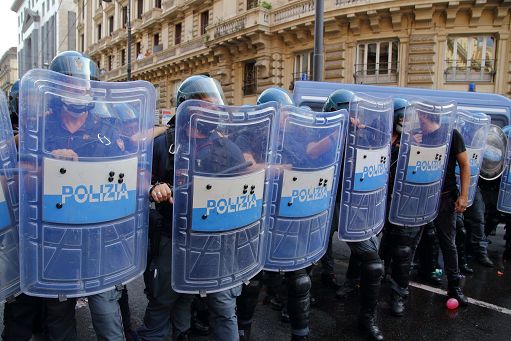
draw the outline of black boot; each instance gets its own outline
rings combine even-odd
[[[482,253],[477,256],[477,261],[482,265],[489,268],[493,268],[494,266],[494,264],[492,260],[488,257],[487,253]]]
[[[340,288],[340,286],[337,282],[335,272],[331,271],[323,271],[321,274],[321,280],[323,284],[324,285],[334,290],[336,290]]]
[[[352,280],[348,279],[342,284],[341,284],[339,288],[336,292],[336,297],[340,299],[343,299],[350,295],[355,294],[357,293],[360,285],[359,284],[359,280]]]
[[[404,316],[405,308],[406,297],[403,296],[394,291],[392,291],[391,296],[391,314],[397,317],[401,317]]]
[[[292,333],[291,341],[307,341],[309,340],[309,336],[307,335],[303,336],[293,335]]]
[[[469,303],[467,298],[463,293],[459,285],[459,279],[457,280],[449,281],[448,286],[448,291],[447,293],[449,298],[454,298],[459,302],[460,306],[467,306]]]
[[[380,259],[372,259],[362,262],[362,273],[360,287],[360,300],[361,306],[359,318],[359,329],[364,332],[368,339],[378,341],[384,340],[383,335],[376,323],[376,318],[377,302],[381,281],[383,274],[383,265]]]
[[[464,274],[468,274],[469,275],[474,273],[474,270],[468,266],[469,265],[465,262],[466,263],[461,263],[459,264],[459,268],[460,272]]]
[[[238,324],[239,341],[249,341],[250,339],[251,329],[251,325],[242,325]]]

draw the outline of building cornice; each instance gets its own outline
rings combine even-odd
[[[23,4],[24,2],[24,0],[15,0],[11,6],[11,10],[17,13]]]

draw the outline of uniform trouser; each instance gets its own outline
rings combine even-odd
[[[414,254],[421,236],[422,227],[399,226],[387,223],[384,229],[384,235],[382,240],[385,244],[385,261],[390,263],[392,288],[396,293],[403,297],[408,296],[408,286],[410,279],[410,273]],[[382,253],[383,247],[380,251]]]
[[[376,236],[374,236],[367,240],[359,242],[347,242],[348,245],[351,251],[351,255],[360,261],[360,272],[361,276],[360,283],[360,298],[361,302],[360,311],[361,316],[369,315],[368,316],[374,315],[377,305],[377,301],[383,273],[383,265],[378,253],[378,240]]]
[[[34,327],[39,327],[34,324],[41,322],[43,311],[43,299],[38,297],[29,296],[21,293],[14,301],[5,303],[4,310],[4,329],[2,333],[2,340],[7,341],[27,341],[31,339]]]
[[[496,204],[497,206],[498,194],[499,190],[492,187],[487,188],[480,188],[485,207],[484,220],[485,223],[484,232],[486,236],[496,229],[497,225],[498,225],[501,214],[497,209]]]
[[[477,187],[473,203],[464,213],[464,225],[468,236],[467,240],[470,244],[472,251],[477,255],[483,255],[487,254],[487,249],[488,243],[485,234],[485,204],[479,187]]]
[[[456,239],[455,239],[457,251],[458,259],[458,264],[467,264],[466,255],[467,232],[465,228],[465,220],[463,214],[459,213],[455,213],[456,227]]]
[[[286,284],[288,293],[287,304],[291,327],[293,335],[304,336],[309,334],[310,295],[311,281],[306,269],[302,269],[285,273]],[[245,328],[251,325],[253,316],[257,303],[259,294],[262,284],[262,272],[253,278],[248,286],[244,285],[241,295],[237,298],[237,309],[240,327]],[[279,273],[267,272],[266,277],[273,279],[278,279]],[[274,277],[272,274],[276,274]]]
[[[161,235],[158,256],[153,265],[157,269],[156,276],[144,276],[146,281],[146,292],[149,302],[145,314],[143,324],[138,331],[139,336],[144,340],[152,341],[161,340],[172,330],[174,339],[190,330],[191,306],[193,295],[177,293],[171,288],[171,267],[172,243],[169,238]],[[236,298],[241,292],[241,285],[231,289],[206,295],[206,300],[209,310],[210,324],[214,340],[238,340],[238,334],[236,312]]]
[[[96,333],[97,340],[102,341],[124,341],[124,334],[118,300],[120,297],[120,291],[113,289],[103,293],[87,296],[93,326]],[[44,299],[46,312],[46,323],[49,341],[67,341],[76,340],[76,327],[75,312],[76,298],[71,298],[61,302],[57,299]]]
[[[190,312],[193,295],[183,294],[175,292],[171,286],[171,266],[172,244],[171,239],[162,235],[160,238],[158,258],[152,262],[157,275],[144,276],[146,288],[146,294],[149,301],[145,313],[143,324],[138,331],[139,336],[144,340],[151,341],[163,340],[172,330],[174,339],[180,335],[187,332],[190,327]]]
[[[419,273],[426,276],[431,275],[438,267],[439,246],[438,237],[436,232],[436,228],[433,222],[430,222],[422,227],[423,232],[419,240],[419,243],[416,250],[416,258],[418,258],[420,264]]]
[[[328,273],[334,272],[334,268],[333,245],[333,236],[336,231],[337,231],[338,219],[338,215],[334,212],[333,222],[330,230],[328,243],[327,245],[327,249],[325,255],[321,258],[321,262],[322,266],[324,272],[330,272]],[[337,203],[336,202],[336,207],[341,204]],[[334,211],[338,211],[337,207]]]
[[[444,261],[444,266],[448,281],[448,282],[453,283],[459,281],[458,259],[456,245],[455,241],[456,237],[456,219],[454,210],[455,204],[455,194],[451,193],[446,193],[441,195],[438,217],[434,221]]]

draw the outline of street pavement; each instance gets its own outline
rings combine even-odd
[[[476,273],[467,277],[464,282],[464,290],[466,295],[475,300],[468,307],[450,311],[445,308],[446,297],[438,289],[414,283],[407,306],[407,314],[401,318],[390,316],[388,307],[389,283],[384,283],[380,296],[379,321],[386,340],[448,340],[452,341],[485,340],[500,341],[511,340],[511,263],[503,264],[501,258],[504,249],[503,230],[499,228],[498,235],[490,237],[492,243],[489,248],[490,257],[498,265],[491,270],[471,261]],[[358,308],[358,297],[354,296],[338,301],[332,289],[325,287],[320,280],[321,268],[318,264],[312,272],[313,282],[313,295],[317,303],[312,307],[310,316],[311,340],[323,341],[336,340],[364,340],[357,330],[356,319]],[[264,303],[265,293],[261,292],[260,301],[255,314],[251,340],[256,341],[290,340],[290,325],[280,321],[280,312],[271,309],[270,305]],[[133,326],[138,327],[141,323],[147,302],[143,292],[144,282],[140,278],[128,284],[129,296]],[[78,340],[96,340],[88,307],[77,308]],[[343,281],[349,255],[349,250],[346,244],[337,240],[335,235],[334,240],[334,250],[336,261],[336,270],[339,281]],[[192,335],[191,341],[207,341],[208,337]],[[0,316],[3,320],[3,307],[0,307]]]

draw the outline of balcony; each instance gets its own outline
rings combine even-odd
[[[112,33],[111,38],[112,39],[111,43],[114,44],[118,43],[127,39],[127,32],[126,28],[119,28]]]
[[[493,60],[480,60],[473,59],[469,60],[446,60],[446,68],[444,72],[444,77],[446,82],[493,82],[495,73],[494,65],[495,61]]]
[[[181,55],[192,52],[199,49],[204,48],[206,47],[204,43],[204,39],[202,36],[197,38],[184,42],[177,46],[177,55]]]
[[[309,17],[315,13],[315,0],[305,0],[307,1],[302,1],[283,6],[277,9],[272,11],[271,22],[272,25],[280,25],[300,18]]]
[[[375,64],[355,64],[355,72],[354,76],[356,84],[380,84],[397,83],[399,75],[399,64],[395,65],[391,64],[390,69],[388,63],[377,63]]]
[[[207,27],[207,33],[209,37],[213,37],[213,39],[219,39],[230,35],[235,33],[239,35],[238,32],[246,29],[260,25],[269,26],[269,22],[270,16],[268,10],[261,8],[257,7],[250,10],[242,14],[228,20],[224,21],[218,23]]]
[[[101,20],[103,13],[103,8],[102,6],[98,6],[98,7],[95,11],[93,16],[93,20],[97,22],[97,21]]]
[[[146,27],[149,26],[156,21],[161,18],[162,12],[163,12],[161,8],[153,8],[143,14],[142,19],[142,27]]]
[[[98,48],[101,49],[107,48],[112,42],[112,37],[110,36],[105,36],[107,37],[103,37],[99,42],[98,40]]]

